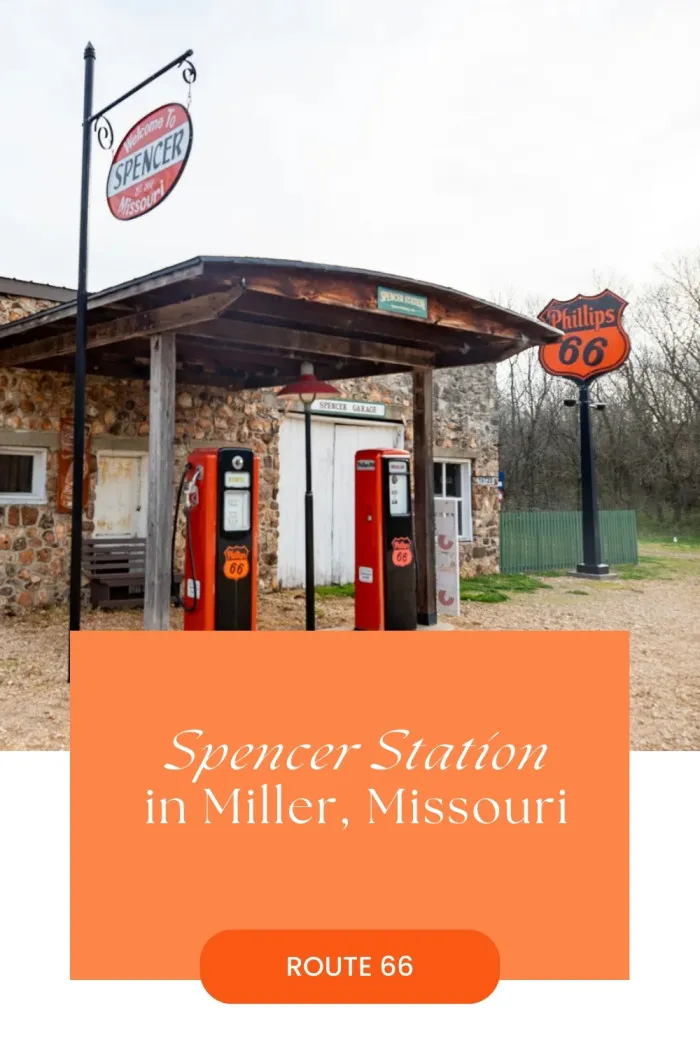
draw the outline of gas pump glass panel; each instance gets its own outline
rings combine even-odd
[[[223,513],[223,531],[227,533],[246,532],[250,529],[250,491],[236,491],[226,490],[224,494]]]
[[[392,517],[406,516],[410,515],[409,501],[408,468],[407,462],[395,461],[389,461],[389,512]]]

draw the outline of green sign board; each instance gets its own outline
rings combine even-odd
[[[378,286],[377,291],[377,308],[382,311],[428,319],[428,302],[427,297],[399,290]]]

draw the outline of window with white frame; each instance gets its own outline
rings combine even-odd
[[[47,453],[46,449],[9,446],[0,446],[0,504],[25,504],[46,502],[46,471]]]
[[[434,493],[436,498],[454,498],[457,502],[459,538],[466,541],[473,540],[471,497],[471,461],[436,461],[434,463]]]

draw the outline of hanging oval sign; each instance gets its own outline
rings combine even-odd
[[[192,123],[188,111],[178,103],[171,103],[149,113],[130,129],[118,147],[108,175],[106,194],[109,208],[114,217],[120,220],[129,220],[147,213],[161,203],[175,187],[186,165],[192,145]]]

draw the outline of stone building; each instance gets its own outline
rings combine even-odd
[[[73,385],[70,373],[0,368],[0,610],[14,614],[62,601],[67,596],[70,514],[59,490],[61,441],[71,428]],[[303,577],[301,418],[277,398],[274,389],[230,393],[220,387],[178,386],[176,416],[176,481],[184,467],[188,451],[199,445],[240,444],[251,448],[260,456],[260,585],[267,588],[300,585]],[[345,582],[352,579],[352,457],[360,447],[411,447],[411,377],[398,375],[338,381],[341,398],[355,404],[319,405],[314,417],[314,452],[318,583]],[[435,493],[456,496],[460,500],[461,574],[498,571],[498,493],[494,486],[477,484],[477,477],[499,472],[495,364],[436,371],[435,382]],[[145,535],[146,454],[148,435],[148,383],[143,380],[88,376],[87,397],[89,486],[85,518],[85,535]],[[0,325],[75,298],[72,290],[0,278]]]

